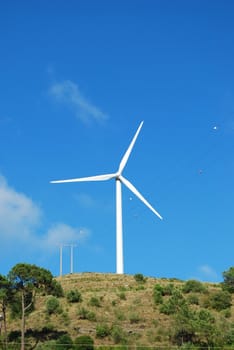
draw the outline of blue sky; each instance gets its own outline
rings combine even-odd
[[[124,257],[126,274],[142,273],[147,276],[161,277],[194,278],[205,281],[222,281],[222,272],[233,266],[234,226],[234,183],[234,48],[233,1],[134,0],[114,1],[101,0],[15,1],[10,0],[0,3],[0,239],[1,243],[0,273],[5,274],[18,262],[34,263],[51,270],[54,275],[59,275],[59,244],[77,243],[74,253],[74,272],[115,272],[115,181],[91,183],[50,184],[51,180],[88,176],[115,172],[140,122],[145,121],[125,170],[124,174],[159,212],[165,218],[162,222],[127,189],[123,188]],[[64,246],[63,271],[69,274],[69,248]]]

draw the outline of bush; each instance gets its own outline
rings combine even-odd
[[[159,290],[155,290],[153,295],[154,301],[154,302],[156,305],[164,303],[163,302],[163,298],[161,292]]]
[[[155,286],[154,284],[153,295],[154,302],[156,305],[161,304],[162,304],[163,300],[163,288],[160,284],[156,284]]]
[[[171,296],[173,293],[175,289],[174,284],[172,283],[170,283],[166,285],[163,287],[163,296],[167,296],[165,295]]]
[[[57,297],[52,296],[48,298],[46,302],[46,310],[49,315],[55,313],[59,313],[60,311],[60,304],[58,299],[57,298]]]
[[[80,302],[82,301],[82,297],[80,292],[76,289],[75,290],[71,290],[67,292],[66,299],[67,297],[68,302],[73,303]]]
[[[146,282],[146,278],[142,275],[144,274],[138,273],[134,275],[134,278],[136,282],[141,283],[145,283]]]
[[[103,338],[109,335],[110,335],[111,332],[109,327],[107,326],[109,325],[104,324],[100,324],[96,326],[96,336],[99,338]]]
[[[77,337],[74,341],[74,349],[77,350],[93,350],[94,348],[94,343],[93,339],[90,336],[86,335],[85,335]]]
[[[68,334],[63,334],[65,335],[61,335],[56,342],[56,343],[58,346],[58,350],[60,349],[67,350],[73,349],[73,342],[71,338]]]
[[[214,293],[210,296],[209,301],[210,307],[218,311],[220,311],[231,307],[232,303],[232,299],[231,294],[227,291],[219,291],[215,293]]]
[[[124,321],[126,318],[125,313],[118,309],[115,313],[116,319],[120,321]]]
[[[182,289],[183,292],[186,293],[195,292],[202,293],[206,292],[207,289],[206,288],[202,283],[196,280],[188,280],[184,285]]]
[[[126,300],[126,296],[125,292],[121,292],[119,295],[120,300]]]
[[[160,312],[166,314],[166,315],[170,315],[175,313],[179,311],[186,305],[186,301],[183,296],[178,290],[174,290],[173,294],[172,295],[167,301],[162,304],[160,308]]]
[[[100,298],[95,297],[91,297],[89,303],[89,305],[97,307],[101,307]]]
[[[118,326],[114,325],[116,326],[113,326],[111,332],[111,336],[115,344],[124,343],[126,343],[125,333],[124,333],[123,329]]]
[[[129,316],[130,323],[138,323],[140,320],[140,318],[138,314],[136,313],[131,313]]]
[[[227,333],[226,338],[226,343],[229,345],[233,345],[234,343],[234,323],[232,323]]]
[[[96,315],[95,313],[84,308],[82,308],[78,310],[78,315],[80,319],[86,319],[90,321],[96,321]]]
[[[223,289],[229,291],[230,293],[234,293],[234,267],[232,267],[228,270],[223,272],[224,281],[223,281],[222,285]]]
[[[192,294],[188,296],[187,300],[189,304],[199,305],[199,299],[197,295],[196,294]]]
[[[175,307],[172,303],[168,302],[164,303],[163,303],[160,308],[160,312],[166,315],[170,315],[175,313],[176,312],[176,308]]]
[[[62,320],[64,325],[67,326],[69,325],[71,321],[67,312],[62,312],[61,314]]]
[[[159,284],[155,284],[154,287],[154,289],[152,290],[160,292],[162,296],[163,294],[163,286]]]

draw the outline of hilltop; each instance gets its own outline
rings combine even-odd
[[[78,273],[57,278],[64,290],[64,297],[58,298],[50,296],[39,295],[36,300],[35,309],[27,318],[26,327],[29,335],[46,333],[48,337],[44,336],[42,340],[47,340],[66,333],[74,340],[78,336],[87,335],[94,339],[94,346],[124,344],[138,346],[179,346],[188,341],[198,344],[225,344],[234,342],[234,334],[233,330],[234,320],[233,298],[231,294],[221,289],[221,284],[203,283],[196,281],[183,281],[175,279],[165,279],[146,277],[140,274],[134,275],[124,275],[93,273]],[[20,329],[20,322],[12,319],[8,327],[12,334]]]

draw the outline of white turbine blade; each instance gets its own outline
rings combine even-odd
[[[163,219],[161,215],[151,206],[148,202],[139,192],[127,179],[122,176],[119,177],[119,178],[121,182],[133,192],[147,207],[156,215],[162,220]]]
[[[139,133],[142,127],[143,123],[143,120],[140,124],[140,125],[137,130],[130,144],[121,161],[119,166],[118,173],[121,174],[127,162],[133,147],[135,143]]]
[[[95,181],[103,181],[111,179],[116,177],[116,174],[106,174],[104,175],[91,176],[89,177],[77,178],[64,180],[60,180],[50,181],[50,183],[61,183],[78,182]]]

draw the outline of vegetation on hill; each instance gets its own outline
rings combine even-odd
[[[110,350],[114,345],[118,350],[132,347],[162,349],[231,349],[234,345],[234,316],[233,309],[234,271],[233,267],[223,273],[224,279],[222,283],[202,283],[196,280],[183,281],[176,279],[164,279],[146,277],[139,273],[133,276],[127,275],[85,273],[67,275],[53,280],[50,272],[34,265],[22,264],[17,264],[6,277],[0,275],[0,312],[2,316],[1,326],[0,348],[5,350],[22,349],[50,350],[67,349],[92,350],[96,348]]]

